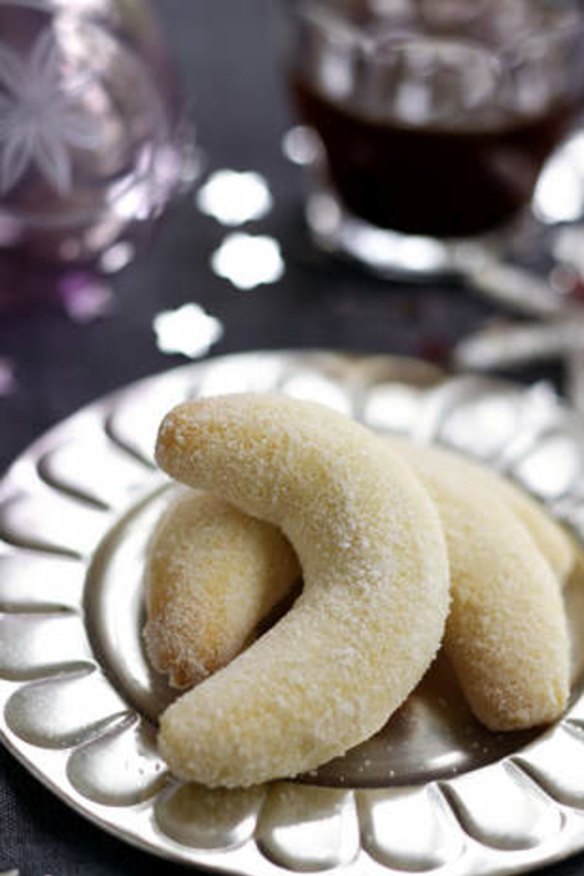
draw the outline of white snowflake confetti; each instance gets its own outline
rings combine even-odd
[[[212,256],[211,265],[214,272],[219,276],[228,280],[237,287],[244,290],[250,290],[261,284],[275,283],[283,276],[285,267],[279,244],[276,240],[268,236],[234,233],[227,236]]]
[[[225,226],[234,226],[262,218],[269,212],[272,206],[272,199],[268,185],[263,176],[255,172],[238,172],[226,169],[218,171],[211,175],[197,195],[197,205],[202,212],[213,217]]]
[[[175,310],[161,312],[154,318],[153,325],[157,340],[157,345],[161,352],[172,354],[178,353],[194,359],[205,355],[216,342],[222,337],[224,330],[221,321],[209,314],[199,305],[190,302]]]
[[[62,196],[71,190],[72,172],[69,146],[95,151],[102,140],[96,123],[86,110],[75,104],[80,95],[80,88],[66,90],[62,74],[62,58],[51,29],[45,29],[37,38],[28,55],[23,57],[7,45],[0,43],[0,193],[4,194],[11,190],[23,177],[30,165],[35,165],[44,180]],[[83,87],[87,87],[89,79],[85,78]]]

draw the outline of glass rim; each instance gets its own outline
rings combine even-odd
[[[352,5],[349,0],[341,4],[336,0],[279,0],[281,8],[295,18],[310,18],[323,29],[330,27],[330,35],[335,37],[340,44],[344,42],[354,48],[358,48],[367,53],[375,51],[378,39],[371,36],[372,19],[364,19],[361,23],[351,20],[350,12]],[[563,13],[572,16],[569,20],[558,21],[557,27],[547,28],[543,31],[537,28],[524,29],[517,34],[517,38],[508,45],[512,48],[545,38],[552,39],[562,36],[575,42],[584,35],[584,0],[534,0],[540,8],[555,12],[561,9]],[[470,42],[481,42],[463,29],[469,26],[469,17],[460,21],[459,30],[453,26],[449,29],[445,27],[437,30],[419,31],[412,26],[403,25],[395,31],[395,38],[404,40],[415,35],[438,38],[442,36],[458,39],[464,36]],[[477,21],[481,14],[486,14],[493,8],[491,0],[474,0],[471,20]],[[386,25],[388,39],[390,35],[390,29],[398,26],[388,19]],[[370,0],[363,0],[366,11],[372,10]],[[376,21],[383,27],[384,17],[380,15]],[[493,43],[493,49],[502,48]]]

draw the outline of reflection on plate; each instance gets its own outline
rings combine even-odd
[[[248,876],[281,872],[336,871],[357,876],[443,869],[453,874],[520,872],[584,847],[584,784],[575,765],[584,759],[584,585],[577,574],[568,590],[574,642],[574,697],[566,718],[545,732],[490,734],[472,718],[444,659],[438,660],[419,688],[379,734],[341,758],[300,779],[242,791],[212,791],[172,780],[155,749],[156,716],[174,695],[145,659],[140,633],[143,622],[142,567],[148,535],[173,491],[154,468],[151,456],[157,424],[168,407],[188,397],[229,391],[272,390],[322,401],[374,427],[452,446],[504,471],[541,499],[581,540],[584,529],[584,425],[542,385],[527,390],[507,383],[465,376],[446,378],[431,366],[411,360],[318,353],[254,353],[225,357],[186,367],[134,385],[82,411],[43,437],[14,464],[0,487],[0,731],[7,745],[39,778],[77,810],[125,840],[170,859]]]

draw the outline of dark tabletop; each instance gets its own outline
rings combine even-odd
[[[208,260],[230,230],[196,210],[192,195],[183,198],[169,210],[152,245],[112,281],[115,297],[111,313],[83,324],[56,306],[0,312],[0,363],[14,378],[0,381],[0,469],[4,467],[42,431],[104,393],[140,378],[188,361],[182,356],[164,354],[158,350],[152,321],[157,313],[194,301],[223,324],[224,334],[211,350],[212,355],[245,350],[288,348],[324,348],[407,354],[445,363],[455,342],[497,315],[494,307],[462,287],[442,285],[418,287],[378,280],[354,268],[316,253],[306,238],[301,215],[302,184],[299,170],[284,157],[281,139],[291,123],[277,67],[272,36],[272,4],[267,0],[158,0],[192,106],[199,142],[205,154],[205,175],[217,169],[253,170],[265,175],[274,196],[274,209],[262,220],[247,224],[245,232],[270,234],[281,244],[286,270],[280,281],[243,292],[211,272]],[[185,870],[152,858],[103,833],[58,801],[4,751],[0,749],[0,871],[17,867],[24,876],[112,876],[137,871],[169,874]],[[565,874],[584,873],[584,856],[546,871]]]

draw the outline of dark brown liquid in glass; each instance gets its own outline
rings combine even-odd
[[[292,78],[293,93],[301,119],[319,134],[326,152],[330,182],[344,204],[352,213],[379,227],[442,238],[475,236],[505,225],[528,203],[544,162],[563,137],[574,117],[575,109],[572,104],[557,102],[537,115],[505,120],[475,129],[453,129],[407,126],[391,120],[369,117],[353,107],[348,108],[324,96],[298,75]]]

